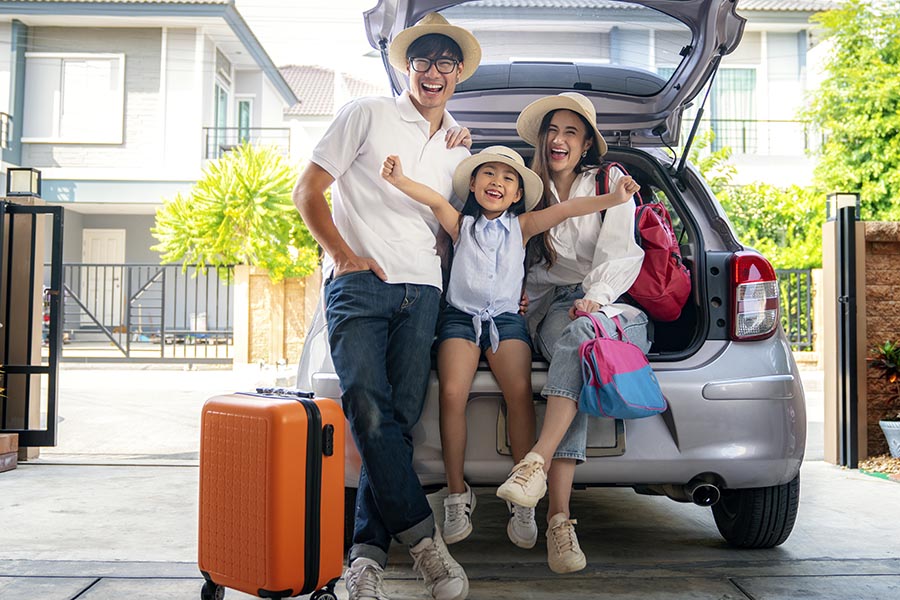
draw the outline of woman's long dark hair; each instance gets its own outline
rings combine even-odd
[[[544,185],[543,195],[533,210],[539,210],[551,206],[555,203],[550,186],[548,136],[549,124],[557,110],[546,113],[541,122],[539,132],[538,141],[532,162],[532,170],[539,175]],[[557,259],[557,253],[554,247],[549,230],[538,236],[534,236],[527,242],[527,255],[526,264],[527,268],[543,263],[548,271],[555,263]],[[598,167],[602,161],[598,148],[598,140],[594,139],[585,156],[581,158],[576,168],[576,173],[582,173],[587,170]],[[593,126],[581,115],[575,113],[585,126],[586,136],[593,136]]]

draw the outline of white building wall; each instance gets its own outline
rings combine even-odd
[[[0,112],[11,114],[10,94],[13,82],[11,81],[12,71],[11,37],[12,33],[12,26],[10,22],[0,22]]]
[[[204,78],[202,71],[195,62],[199,40],[195,29],[168,28],[164,30],[165,58],[162,110],[164,125],[164,136],[162,156],[164,172],[169,179],[196,179],[199,175],[202,153],[203,103],[199,100],[210,94],[203,89]]]
[[[161,148],[158,134],[162,121],[160,106],[160,65],[161,37],[159,28],[87,28],[31,27],[28,51],[41,52],[115,53],[125,53],[124,144],[83,144],[31,143],[23,144],[23,163],[39,168],[97,168],[120,169],[155,168],[161,166]],[[26,97],[24,111],[28,110],[29,101]]]

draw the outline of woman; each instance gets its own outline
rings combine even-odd
[[[549,567],[556,573],[567,573],[583,569],[587,563],[578,543],[569,506],[576,465],[586,459],[587,416],[577,411],[577,401],[583,383],[579,351],[581,343],[596,336],[589,318],[576,318],[575,310],[593,313],[611,336],[619,337],[612,318],[617,316],[629,340],[645,352],[649,351],[648,318],[642,311],[630,305],[616,302],[637,278],[644,256],[634,237],[634,199],[604,211],[565,221],[530,242],[527,290],[530,306],[527,316],[534,343],[550,363],[546,386],[542,391],[548,402],[539,440],[525,458],[516,465],[506,482],[498,488],[497,496],[523,506],[535,506],[550,487],[547,538]],[[516,123],[520,138],[536,148],[532,168],[543,179],[545,192],[540,207],[596,194],[595,176],[607,146],[596,125],[596,112],[590,100],[581,94],[568,92],[536,101],[525,108]],[[615,167],[610,170],[610,187],[626,174]]]

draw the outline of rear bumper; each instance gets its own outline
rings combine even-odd
[[[710,343],[701,362],[688,365],[669,363],[653,364],[670,407],[665,414],[624,423],[624,452],[590,459],[576,469],[576,485],[624,485],[685,484],[699,475],[713,475],[724,488],[765,487],[789,482],[799,472],[806,441],[806,414],[803,390],[793,356],[784,340],[778,336],[766,341],[738,343]],[[498,423],[503,399],[489,370],[477,372],[467,415],[469,429],[465,475],[471,484],[492,486],[504,482],[512,465],[512,458],[498,451]],[[414,465],[423,485],[439,485],[445,482],[439,431],[438,383],[433,375],[421,419],[414,430]],[[355,487],[359,471],[359,457],[348,435],[346,485]],[[614,445],[615,427],[608,426],[589,436],[599,444]],[[539,394],[547,373],[535,370],[532,377],[535,392]],[[317,392],[327,392],[329,376],[320,375]]]

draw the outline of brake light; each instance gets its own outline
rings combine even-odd
[[[732,339],[742,341],[762,339],[769,337],[774,333],[779,322],[779,288],[775,272],[771,264],[762,256],[754,252],[743,251],[734,253],[731,265],[732,281]]]

